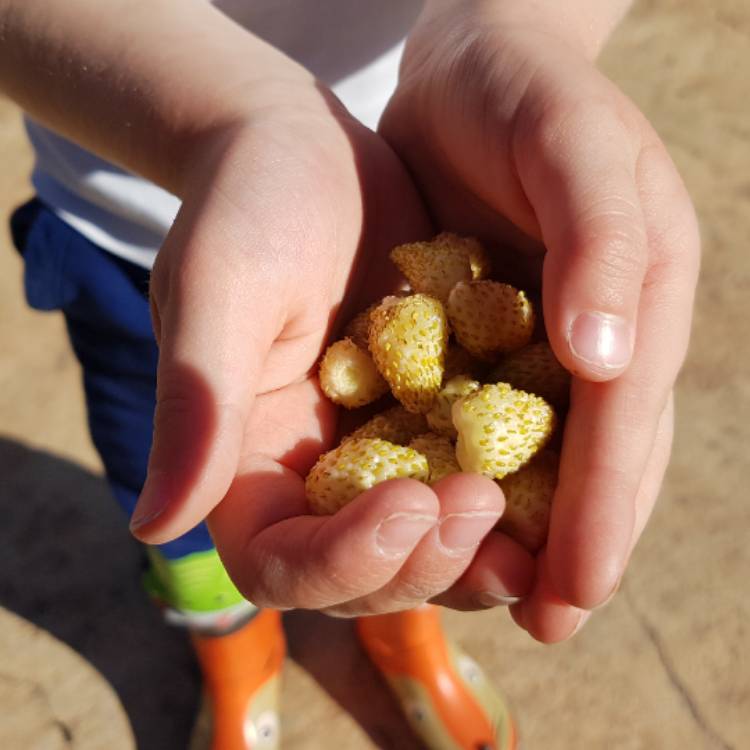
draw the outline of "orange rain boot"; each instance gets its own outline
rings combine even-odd
[[[359,639],[373,662],[389,684],[413,729],[429,750],[513,750],[517,747],[516,732],[505,702],[494,689],[476,663],[445,638],[440,622],[438,609],[430,604],[416,609],[392,614],[358,618],[357,625]]]
[[[279,611],[263,609],[238,630],[220,635],[190,634],[203,676],[204,687],[211,709],[212,738],[211,750],[275,750],[279,745],[279,711],[280,675],[285,654],[285,644]]]

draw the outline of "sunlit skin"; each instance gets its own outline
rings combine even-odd
[[[376,135],[359,125],[304,71],[198,0],[165,0],[145,15],[119,0],[115,27],[95,0],[0,0],[0,24],[11,42],[0,49],[0,86],[43,122],[178,194],[184,205],[159,255],[152,279],[152,307],[160,351],[155,439],[148,480],[133,522],[136,536],[152,545],[176,537],[206,517],[229,574],[245,594],[261,606],[317,608],[341,616],[406,609],[428,599],[461,609],[478,609],[483,592],[524,599],[511,607],[515,621],[543,642],[563,640],[578,628],[585,611],[606,601],[615,590],[656,498],[671,446],[671,390],[687,344],[698,259],[698,232],[689,198],[662,144],[643,116],[591,63],[625,2],[587,3],[558,19],[558,3],[431,2],[411,35],[399,87]],[[543,314],[552,347],[560,361],[575,374],[548,545],[535,560],[511,539],[491,530],[503,509],[503,495],[492,481],[477,475],[452,475],[431,488],[412,480],[394,480],[370,490],[332,518],[311,517],[306,511],[302,477],[320,452],[334,445],[338,411],[320,394],[313,366],[337,325],[396,283],[385,256],[394,244],[429,236],[441,228],[479,236],[504,260],[510,280],[543,291]],[[598,362],[590,346],[571,347],[570,336],[594,331],[592,320],[604,321],[614,365]],[[160,28],[167,23],[178,43],[167,55]],[[100,61],[98,77],[81,74],[90,59]],[[387,541],[383,521],[394,518]],[[69,66],[57,65],[61,49]]]
[[[602,604],[614,593],[633,547],[656,500],[669,453],[672,420],[671,389],[687,347],[700,244],[693,209],[680,178],[656,134],[634,105],[591,65],[572,39],[557,39],[549,27],[490,13],[486,7],[464,11],[453,6],[434,15],[413,35],[402,71],[402,84],[382,122],[380,130],[405,161],[439,225],[508,245],[502,255],[512,272],[543,293],[544,319],[553,349],[561,362],[576,375],[564,439],[559,487],[556,493],[548,548],[540,558],[534,591],[523,603],[513,606],[515,620],[543,641],[567,637],[582,619],[582,610]],[[567,341],[572,319],[590,309],[624,319],[634,330],[634,352],[627,366],[604,370],[576,356]],[[469,41],[458,47],[447,29]]]

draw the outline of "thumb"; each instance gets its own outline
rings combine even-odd
[[[628,367],[633,351],[640,294],[647,264],[647,244],[645,224],[635,177],[639,152],[637,142],[610,105],[578,106],[572,115],[551,119],[525,137],[519,164],[519,175],[536,214],[547,250],[543,280],[545,321],[551,345],[562,364],[580,378],[595,381],[606,381],[621,374]]]
[[[279,309],[277,286],[254,278],[259,272],[247,262],[252,253],[236,250],[244,245],[236,235],[237,221],[228,221],[223,208],[204,199],[197,212],[184,205],[158,257],[151,283],[152,308],[159,350],[154,434],[146,481],[131,520],[131,531],[142,541],[155,545],[176,538],[200,522],[224,497],[236,473],[246,421],[264,360],[278,329]],[[236,228],[229,238],[223,228],[230,225]]]

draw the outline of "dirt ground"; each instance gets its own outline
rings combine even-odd
[[[747,469],[750,438],[750,359],[746,326],[750,308],[750,6],[746,0],[642,0],[621,27],[602,58],[602,66],[643,109],[667,143],[696,203],[702,226],[704,258],[690,355],[677,389],[677,427],[674,454],[660,502],[634,557],[620,594],[570,643],[545,648],[517,629],[503,610],[473,614],[445,613],[448,629],[508,693],[518,714],[525,750],[654,750],[740,750],[750,747],[750,559]],[[169,750],[188,747],[199,702],[198,678],[184,635],[163,625],[138,586],[141,556],[108,492],[87,434],[77,366],[69,351],[61,318],[29,311],[22,300],[21,268],[4,226],[0,231],[0,529],[0,745],[11,750],[74,748]],[[408,749],[415,746],[375,674],[356,647],[350,623],[302,612],[285,616],[291,654],[285,674],[283,722],[286,748]],[[28,181],[31,159],[16,108],[0,99],[0,215],[31,194]],[[200,728],[192,746],[204,743]]]

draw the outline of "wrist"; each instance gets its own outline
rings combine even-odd
[[[314,80],[308,72],[273,47],[250,34],[204,0],[163,0],[158,3],[118,0],[103,4],[97,0],[13,0],[0,3],[0,88],[36,120],[129,171],[139,173],[179,196],[185,168],[199,143],[219,137],[278,101],[283,92],[314,89]]]
[[[429,21],[441,16],[456,18],[456,14],[470,21],[472,25],[499,25],[520,30],[536,31],[551,35],[580,51],[583,56],[592,61],[596,59],[611,34],[632,5],[632,0],[572,0],[563,3],[555,0],[428,0],[420,21]]]
[[[211,174],[212,166],[239,148],[247,158],[269,138],[280,138],[281,134],[297,129],[297,123],[306,123],[311,130],[315,121],[333,120],[332,105],[309,74],[281,76],[277,72],[264,78],[241,79],[219,91],[213,92],[205,113],[196,112],[177,132],[169,136],[171,155],[166,169],[172,170],[168,178],[172,186],[171,190],[181,198],[200,180]]]

